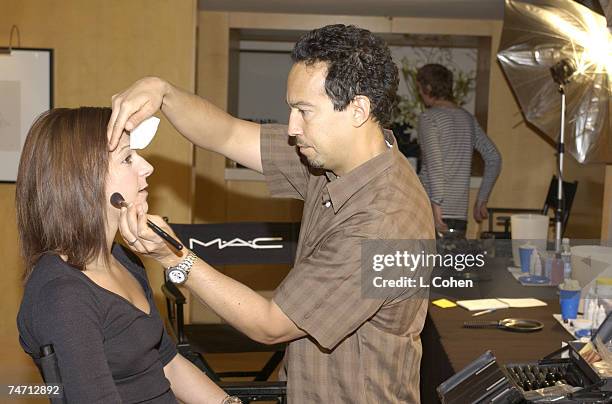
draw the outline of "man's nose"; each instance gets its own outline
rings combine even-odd
[[[290,113],[288,127],[288,132],[289,136],[296,136],[302,134],[302,125],[301,118],[298,111],[294,110],[293,109]]]

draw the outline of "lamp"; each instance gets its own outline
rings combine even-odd
[[[580,163],[601,162],[612,163],[612,143],[610,139],[610,117],[612,113],[610,98],[612,91],[612,35],[606,25],[606,18],[571,0],[506,0],[503,31],[497,57],[515,95],[526,120],[555,142],[560,134],[559,115],[561,107],[558,96],[559,84],[551,79],[551,68],[565,59],[556,69],[573,67],[575,71],[564,88],[567,99],[566,142],[567,151]]]
[[[561,97],[560,130],[558,146],[558,163],[557,204],[555,212],[555,251],[560,254],[561,248],[561,241],[564,205],[563,194],[563,179],[564,151],[566,105],[565,86],[570,83],[572,77],[576,71],[576,66],[571,60],[564,58],[549,68],[554,82],[558,84]]]
[[[566,144],[571,155],[580,163],[597,162],[612,162],[612,142],[610,135],[612,80],[612,35],[606,26],[606,19],[572,0],[506,0],[504,22],[500,47],[497,57],[517,99],[526,120],[559,144],[558,206],[555,215],[556,226],[555,237],[556,250],[560,252],[563,204],[562,195],[563,160]]]
[[[560,86],[564,86],[570,82],[570,78],[576,71],[576,66],[570,59],[564,58],[551,67],[550,70],[553,80]]]

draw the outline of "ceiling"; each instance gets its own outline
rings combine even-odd
[[[198,6],[200,10],[284,13],[345,15],[394,16],[426,17],[435,18],[492,19],[503,19],[504,0],[498,0],[230,0],[198,0]]]

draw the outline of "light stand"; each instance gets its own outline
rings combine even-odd
[[[557,201],[557,206],[555,212],[555,249],[556,253],[561,253],[561,241],[563,229],[564,198],[563,197],[563,179],[564,147],[565,117],[566,104],[565,87],[569,82],[576,69],[575,65],[568,59],[562,59],[550,68],[551,74],[553,79],[559,86],[559,91],[561,95],[561,105],[560,130],[558,146],[559,159],[558,174]]]

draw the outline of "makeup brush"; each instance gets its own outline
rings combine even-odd
[[[151,221],[147,218],[147,225],[158,235],[171,245],[178,250],[183,249],[183,245],[166,232]],[[110,201],[113,206],[118,209],[121,209],[121,207],[128,207],[128,204],[120,193],[115,192],[111,196]]]

